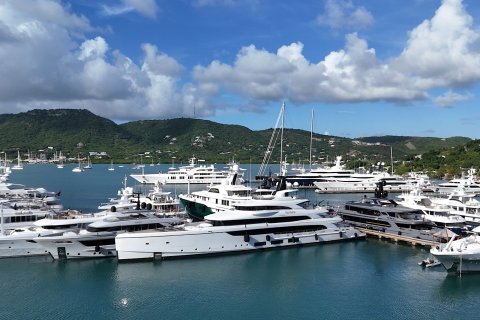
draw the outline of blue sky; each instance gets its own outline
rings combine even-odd
[[[127,0],[111,1],[1,0],[0,8],[0,113],[16,113],[38,108],[84,108],[120,123],[133,120],[193,117],[229,124],[239,124],[255,130],[273,127],[283,100],[286,104],[285,127],[309,130],[311,109],[315,110],[314,131],[351,138],[378,135],[402,135],[442,137],[461,136],[479,139],[480,23],[480,3],[476,0],[316,0]]]

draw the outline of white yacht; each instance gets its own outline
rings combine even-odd
[[[164,215],[184,215],[184,210],[181,209],[180,200],[176,197],[172,196],[171,192],[164,191],[159,183],[149,192],[146,195],[139,192],[134,192],[134,187],[126,187],[126,177],[124,183],[124,187],[118,191],[118,198],[112,198],[106,203],[102,203],[98,208],[102,210],[109,210],[113,211],[124,210],[142,209],[153,210]]]
[[[45,229],[32,226],[27,228],[17,228],[13,230],[7,230],[0,233],[0,258],[22,257],[26,256],[47,255],[48,251],[44,248],[36,243],[32,238],[44,235],[49,235],[57,233],[59,231]]]
[[[45,248],[54,259],[70,259],[111,257],[116,255],[115,244],[115,235],[125,232],[131,232],[156,229],[165,230],[174,226],[183,224],[183,220],[173,217],[165,218],[159,216],[148,210],[134,210],[108,215],[102,219],[89,224],[86,229],[65,232],[59,235],[35,237],[33,240]]]
[[[258,189],[254,190],[250,187],[236,184],[236,176],[234,175],[225,180],[223,184],[208,186],[206,190],[202,190],[185,195],[179,195],[180,200],[187,212],[189,216],[195,220],[201,220],[210,214],[220,212],[226,210],[266,211],[271,210],[293,210],[311,207],[310,200],[296,197],[297,189],[288,188],[284,177],[279,181],[275,189]]]
[[[206,165],[198,165],[198,161],[194,156],[190,160],[189,165],[180,167],[177,169],[170,169],[167,173],[145,174],[135,174],[129,175],[135,180],[143,184],[155,184],[159,183],[164,184],[219,184],[228,176],[230,172],[234,171],[240,174],[242,171],[236,163],[229,164],[228,170],[217,170],[213,164],[208,166]]]
[[[286,177],[287,181],[293,184],[296,183],[300,186],[313,186],[315,181],[323,181],[324,179],[335,178],[339,179],[351,177],[355,172],[353,169],[346,169],[341,163],[342,156],[337,156],[334,165],[329,167],[324,165],[313,168],[307,172],[302,172],[292,175],[287,175]]]
[[[407,177],[400,176],[383,171],[374,171],[370,173],[355,173],[348,177],[330,177],[314,182],[315,192],[320,193],[345,193],[368,192],[374,192],[377,187],[379,182],[383,182],[383,190],[390,192],[398,192],[409,191],[419,187],[421,187],[426,190],[430,191],[431,189],[428,176],[427,178],[414,175]]]
[[[474,229],[472,234],[466,237],[460,238],[453,236],[447,244],[440,244],[434,247],[430,250],[430,254],[441,263],[448,272],[463,273],[480,272],[480,228],[478,227]]]
[[[257,251],[274,248],[282,248],[337,241],[352,240],[365,237],[363,233],[343,223],[339,216],[329,216],[326,208],[306,209],[300,209],[280,210],[272,209],[259,212],[253,211],[227,210],[209,215],[201,222],[186,223],[183,227],[178,227],[173,230],[161,230],[119,234],[115,240],[118,260],[157,259]]]
[[[431,198],[423,194],[419,188],[417,188],[407,193],[403,193],[396,197],[396,202],[400,205],[413,209],[422,210],[424,219],[431,221],[438,227],[451,229],[458,233],[465,231],[467,227],[465,218],[459,215],[451,214],[449,207],[433,202]]]
[[[52,214],[43,219],[35,221],[32,226],[20,228],[16,228],[12,230],[2,230],[0,233],[0,258],[41,255],[47,255],[48,251],[32,239],[42,236],[51,236],[58,235],[70,230],[79,230],[84,228],[91,223],[103,218],[109,214],[108,212],[103,212],[95,214],[82,214],[75,211],[68,211],[66,212]]]
[[[465,191],[469,193],[480,194],[480,182],[476,178],[476,169],[471,168],[467,172],[467,174],[462,174],[462,178],[455,178],[445,182],[437,184],[435,191],[441,193],[450,193],[461,186]]]
[[[476,199],[477,194],[471,193],[466,192],[466,188],[464,186],[460,186],[453,190],[446,198],[438,197],[432,197],[432,201],[437,204],[449,208],[451,214],[459,216],[464,218],[467,224],[473,226],[480,226],[480,201]]]
[[[28,227],[32,226],[35,221],[42,219],[46,217],[50,214],[54,214],[54,212],[50,210],[36,209],[19,209],[11,206],[11,203],[7,201],[3,201],[0,205],[0,217],[1,223],[3,230],[12,230],[17,228]]]

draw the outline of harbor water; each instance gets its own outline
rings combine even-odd
[[[116,259],[73,261],[54,261],[49,257],[0,259],[0,319],[414,319],[430,319],[477,318],[480,292],[480,275],[449,275],[440,267],[424,269],[417,264],[429,255],[426,248],[369,238],[364,241],[329,244],[235,255],[151,262],[118,263]],[[122,186],[124,177],[135,172],[130,165],[115,167],[115,171],[107,171],[109,165],[94,165],[92,169],[80,174],[72,173],[69,166],[59,169],[52,165],[26,165],[24,170],[13,172],[9,181],[60,192],[65,207],[93,212],[99,204],[114,196]],[[318,195],[311,190],[301,190],[298,196],[306,196],[313,202],[334,204],[360,198],[362,194]],[[169,186],[164,189],[179,194],[187,192],[186,186]],[[145,171],[159,171],[159,166],[146,166]],[[135,181],[128,179],[128,185],[133,185]]]

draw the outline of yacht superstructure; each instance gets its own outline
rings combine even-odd
[[[164,184],[219,184],[233,171],[239,173],[239,179],[241,179],[241,171],[237,163],[231,163],[228,170],[217,170],[213,164],[209,165],[199,165],[197,160],[194,156],[190,160],[189,165],[180,167],[176,169],[170,169],[167,173],[145,174],[135,174],[129,175],[135,180],[143,184],[155,184],[159,183]]]

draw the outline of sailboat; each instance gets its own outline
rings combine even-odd
[[[109,168],[107,169],[110,171],[114,171],[115,170],[113,165],[113,161],[111,161],[111,164]]]
[[[89,156],[87,156],[87,165],[83,167],[85,170],[88,169],[92,169],[92,166],[91,161]]]
[[[17,150],[18,152],[17,160],[17,164],[12,167],[12,170],[23,170],[23,166],[19,150]]]
[[[63,157],[62,153],[60,150],[58,157],[58,158],[57,168],[61,168],[60,169],[64,168]]]
[[[85,170],[82,167],[79,155],[78,157],[78,166],[72,169],[72,172],[79,173],[83,172]]]

